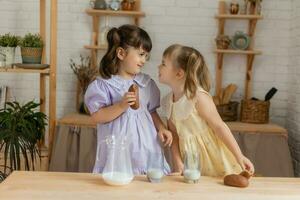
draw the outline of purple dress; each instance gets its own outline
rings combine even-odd
[[[102,124],[97,124],[97,152],[93,173],[102,173],[105,164],[107,153],[106,145],[103,142],[107,136],[113,135],[126,135],[131,134],[131,142],[129,150],[131,155],[133,171],[136,174],[145,174],[147,169],[147,157],[148,153],[157,153],[161,151],[161,147],[158,139],[157,132],[150,113],[156,110],[160,105],[160,92],[156,84],[147,74],[140,73],[135,76],[133,80],[127,80],[117,75],[113,75],[110,79],[106,79],[98,78],[89,85],[85,95],[85,103],[91,113],[97,112],[100,108],[112,105],[120,101],[125,93],[133,83],[137,84],[139,88],[139,95],[140,107],[136,110],[131,109],[130,107],[116,119],[110,122]],[[164,172],[169,174],[170,170],[168,165],[164,158]]]

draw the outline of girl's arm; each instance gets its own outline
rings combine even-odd
[[[225,124],[218,113],[215,105],[211,97],[208,95],[204,93],[198,93],[197,96],[196,108],[199,114],[208,124],[212,129],[217,136],[221,139],[231,152],[232,152],[236,159],[243,169],[246,169],[253,173],[254,171],[254,167],[252,163],[243,155],[236,141],[227,125]]]
[[[129,106],[134,104],[136,99],[135,94],[132,92],[126,92],[121,101],[113,105],[105,107],[100,109],[96,112],[91,115],[93,121],[97,123],[106,123],[112,121],[118,117],[129,108]]]
[[[183,172],[183,170],[184,166],[180,155],[179,144],[179,138],[175,127],[173,123],[169,120],[167,121],[168,127],[168,129],[171,130],[173,137],[173,142],[171,146],[172,159],[173,171],[174,172],[179,172],[181,175]]]
[[[155,111],[151,113],[151,115],[152,119],[155,126],[158,131],[158,135],[160,139],[164,144],[166,147],[166,145],[171,146],[173,138],[172,137],[172,133],[168,130],[166,128],[161,119],[156,111]]]

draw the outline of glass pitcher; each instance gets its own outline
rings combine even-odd
[[[199,154],[196,152],[185,152],[184,165],[184,174],[183,172],[185,182],[188,183],[197,183],[199,180],[201,175],[200,172],[200,167]]]
[[[129,151],[129,142],[128,137],[124,136],[117,136],[113,135],[106,138],[105,142],[107,146],[107,156],[105,166],[103,170],[102,175],[104,182],[109,185],[124,185],[128,184],[132,181],[134,177],[132,168],[131,157]]]

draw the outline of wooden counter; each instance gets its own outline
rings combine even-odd
[[[201,177],[200,183],[191,185],[183,182],[183,178],[178,176],[171,176],[165,177],[162,183],[156,184],[149,183],[144,176],[135,177],[135,179],[130,185],[116,187],[105,185],[100,176],[92,174],[76,173],[31,172],[13,172],[0,186],[0,200],[24,200],[28,199],[32,200],[43,199],[43,200],[54,199],[69,200],[67,199],[78,200],[92,199],[99,200],[123,199],[136,200],[157,200],[155,199],[165,200],[169,199],[176,200],[187,200],[191,199],[204,200],[209,200],[213,199],[222,200],[243,200],[247,199],[256,200],[286,199],[290,200],[295,199],[300,200],[300,178],[252,178],[250,186],[244,189],[224,186],[221,179],[206,177]]]

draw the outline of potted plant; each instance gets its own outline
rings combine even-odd
[[[4,158],[4,174],[8,174],[7,170],[11,171],[14,170],[20,170],[21,168],[27,170],[34,170],[37,156],[40,158],[40,152],[38,146],[39,141],[41,141],[44,137],[46,122],[47,118],[45,114],[36,110],[36,109],[40,104],[30,101],[26,104],[22,105],[15,101],[16,102],[7,102],[5,108],[0,110],[0,151]]]
[[[81,91],[78,98],[79,101],[77,106],[80,113],[82,113],[87,114],[88,112],[83,102],[83,97],[87,88],[91,81],[93,81],[96,77],[98,72],[97,71],[97,70],[91,67],[91,62],[90,57],[83,57],[81,54],[80,57],[80,64],[76,64],[71,58],[70,62],[70,66],[73,71],[77,77],[78,81],[79,81],[80,91]]]
[[[20,40],[19,45],[21,47],[21,51],[22,61],[24,64],[41,64],[42,55],[43,49],[43,41],[40,35],[38,34],[34,34],[28,33]]]
[[[9,33],[5,34],[0,36],[0,53],[2,57],[5,64],[3,64],[4,66],[9,67],[14,63],[15,57],[15,50],[18,45],[19,41],[19,37],[14,35],[12,35]]]

